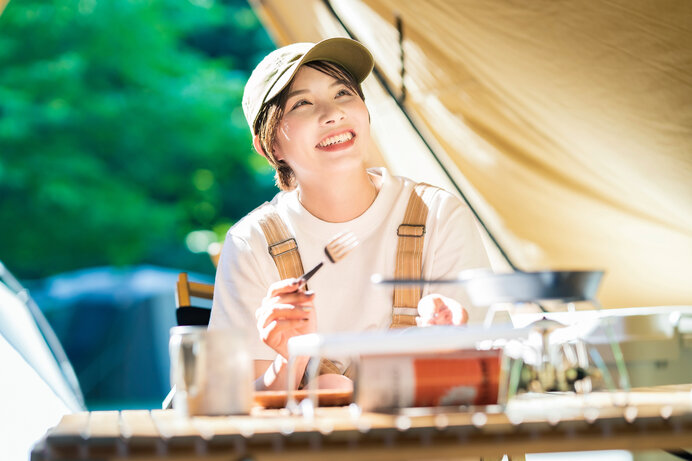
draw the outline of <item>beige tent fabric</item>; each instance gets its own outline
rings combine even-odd
[[[514,262],[524,270],[594,268],[607,270],[599,298],[606,307],[614,307],[692,303],[692,46],[692,3],[683,0],[651,2],[641,0],[504,2],[497,0],[331,0],[331,5],[352,33],[374,52],[378,68],[397,92],[400,87],[400,53],[394,15],[399,14],[403,25],[407,97],[404,104],[446,166]],[[258,10],[280,44],[344,35],[322,0],[264,0]],[[424,176],[435,162],[422,146],[392,142],[392,133],[378,129],[380,116],[402,123],[371,78],[365,87],[373,118],[373,129],[382,159],[393,171],[448,187]],[[381,111],[372,104],[387,106]]]

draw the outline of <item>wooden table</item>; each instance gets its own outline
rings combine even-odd
[[[313,420],[291,415],[285,410],[269,410],[257,408],[247,416],[182,418],[173,410],[138,410],[87,412],[67,415],[35,445],[31,461],[88,459],[97,460],[191,460],[292,459],[329,461],[360,459],[394,460],[409,459],[458,459],[464,456],[499,456],[507,454],[617,449],[631,450],[674,449],[692,445],[692,386],[669,387],[628,393],[594,393],[585,396],[563,395],[540,395],[513,400],[504,410],[451,412],[440,409],[408,409],[393,413],[360,413],[351,407],[318,408]]]

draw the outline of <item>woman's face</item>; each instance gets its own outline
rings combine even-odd
[[[310,67],[304,66],[297,72],[289,89],[283,117],[277,129],[274,147],[274,154],[277,159],[286,161],[295,173],[298,183],[326,178],[332,173],[355,168],[363,168],[363,162],[370,140],[369,115],[364,101],[341,81]]]

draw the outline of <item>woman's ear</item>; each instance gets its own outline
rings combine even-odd
[[[266,153],[265,153],[259,138],[259,135],[255,134],[253,137],[253,146],[256,151],[256,152],[265,157],[267,157]]]
[[[253,145],[255,149],[258,153],[266,158],[271,161],[279,161],[283,158],[276,152],[272,152],[274,156],[269,156],[265,151],[259,138],[259,135],[255,134],[253,137]]]

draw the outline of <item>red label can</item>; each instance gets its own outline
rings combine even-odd
[[[499,399],[502,370],[502,350],[479,351],[469,350],[439,354],[362,356],[359,361],[356,382],[356,403],[364,409],[392,408],[453,405],[486,405],[497,404]]]

